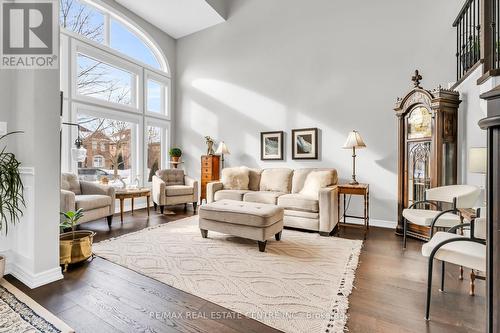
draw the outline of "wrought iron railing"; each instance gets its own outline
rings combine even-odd
[[[467,0],[458,15],[453,24],[456,29],[456,44],[457,50],[456,54],[457,60],[457,81],[461,79],[477,62],[481,60],[481,45],[482,41],[481,34],[481,14],[482,16],[481,0]],[[500,0],[493,0],[497,2]]]
[[[492,42],[491,49],[491,69],[495,70],[500,68],[500,8],[500,0],[491,0],[491,44]]]

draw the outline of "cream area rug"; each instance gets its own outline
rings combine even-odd
[[[63,322],[18,289],[3,279],[0,279],[0,332],[19,333],[68,333],[74,331]]]
[[[265,253],[259,252],[257,242],[209,231],[207,239],[202,238],[198,226],[198,217],[194,216],[95,244],[94,252],[99,256],[189,293],[200,297],[285,332],[343,332],[347,321],[348,297],[352,290],[354,277],[362,245],[362,241],[320,236],[316,234],[284,229],[281,241],[268,240]]]

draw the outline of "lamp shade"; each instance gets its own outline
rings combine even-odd
[[[474,148],[470,148],[469,151],[469,157],[468,166],[469,172],[474,173],[486,174],[487,170],[487,149],[484,147],[476,147]]]
[[[230,155],[230,152],[228,148],[225,144],[224,141],[221,141],[216,151],[216,154],[220,155],[223,154]]]
[[[362,138],[358,132],[354,130],[349,133],[346,141],[343,147],[343,148],[347,149],[354,148],[365,148],[366,146]]]

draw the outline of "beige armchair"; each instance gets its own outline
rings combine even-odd
[[[184,171],[180,169],[165,169],[163,170],[158,170],[152,179],[153,183],[152,194],[155,211],[159,205],[160,207],[160,211],[163,215],[164,210],[164,206],[172,205],[185,204],[192,203],[194,211],[196,212],[198,200],[198,182],[194,179],[184,175]]]
[[[113,215],[115,211],[115,191],[114,187],[104,186],[90,182],[79,180],[75,174],[63,173],[61,177],[61,189],[60,208],[62,212],[79,209],[83,209],[84,215],[79,221],[79,224],[95,220],[106,217],[109,227],[111,226]]]

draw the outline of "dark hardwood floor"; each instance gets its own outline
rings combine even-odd
[[[278,332],[259,322],[246,318],[210,302],[168,286],[162,283],[100,258],[96,258],[91,262],[71,267],[64,279],[36,289],[31,290],[11,276],[5,277],[11,282],[79,332],[261,332]],[[355,287],[350,298],[348,328],[350,332],[483,332],[485,328],[485,281],[476,280],[476,297],[468,296],[469,277],[467,273],[463,281],[458,280],[458,268],[450,265],[446,275],[446,293],[438,292],[439,271],[436,267],[430,322],[424,320],[426,274],[427,260],[420,255],[420,242],[410,239],[406,252],[401,251],[401,239],[391,230],[372,227],[361,254],[359,267],[356,274]],[[144,209],[132,215],[128,213],[122,225],[119,220],[119,216],[115,216],[111,231],[104,220],[83,224],[82,228],[96,231],[95,242],[133,232],[147,227],[165,223],[193,215],[192,211],[185,212],[181,206],[175,209],[176,215],[161,215],[152,211],[149,220]],[[340,237],[363,239],[361,230],[349,228],[341,231]]]

